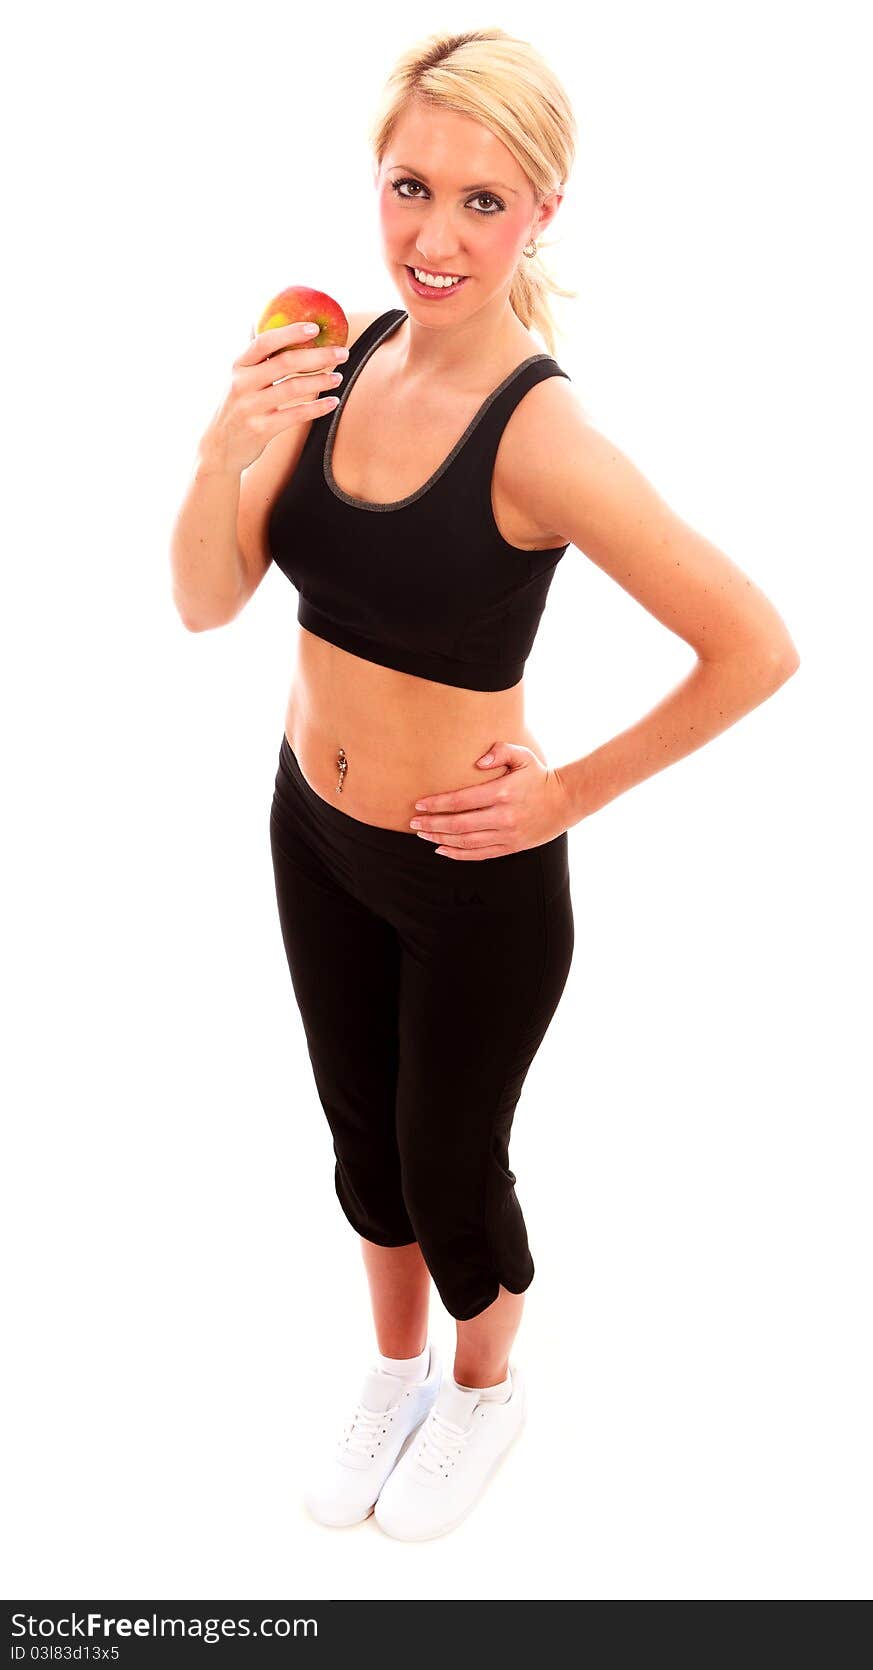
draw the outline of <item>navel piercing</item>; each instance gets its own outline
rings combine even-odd
[[[344,749],[340,746],[337,756],[337,761],[339,772],[339,778],[335,793],[340,794],[342,790],[344,775],[348,768],[348,763]]]

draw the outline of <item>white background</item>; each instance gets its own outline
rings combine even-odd
[[[856,1597],[870,1594],[869,659],[870,283],[863,250],[869,177],[860,4],[622,4],[368,5],[346,19],[255,0],[244,6],[44,7],[13,28],[6,97],[5,434],[3,680],[5,1303],[3,1583],[8,1597]],[[334,1196],[331,1138],[315,1093],[276,918],[267,825],[296,633],[294,590],[276,569],[228,630],[189,635],[171,605],[168,539],[205,428],[265,301],[286,283],[315,283],[354,311],[403,305],[382,263],[365,127],[395,55],[432,30],[494,24],[530,40],[559,71],[578,115],[580,154],[545,257],[578,301],[557,301],[557,353],[593,422],[624,448],[679,513],[721,547],[772,597],[801,653],[801,670],[743,722],[570,831],[576,953],[566,993],[519,1102],[511,1149],[537,1270],[514,1353],[529,1377],[528,1426],[475,1511],[452,1535],[420,1545],[317,1525],[299,1502],[309,1460],[354,1401],[374,1344],[360,1247]],[[528,672],[528,718],[554,765],[582,756],[647,712],[694,664],[687,648],[572,546],[559,568]],[[450,1369],[455,1327],[433,1292],[432,1330]]]

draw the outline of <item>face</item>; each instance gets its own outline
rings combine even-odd
[[[412,101],[398,121],[380,167],[374,169],[385,258],[408,312],[456,320],[494,297],[507,295],[524,248],[551,221],[561,202],[561,194],[554,193],[537,208],[532,185],[506,146],[486,127],[463,114],[426,109]],[[423,269],[431,275],[461,276],[464,283],[420,294],[411,268]]]

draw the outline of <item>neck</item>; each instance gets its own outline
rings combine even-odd
[[[391,338],[394,361],[394,374],[408,383],[441,381],[478,390],[493,375],[495,368],[529,345],[529,337],[505,296],[501,295],[466,314],[459,322],[447,324],[435,319],[433,325],[414,316],[408,298],[403,304],[408,315]],[[453,303],[419,303],[419,310],[449,308]]]

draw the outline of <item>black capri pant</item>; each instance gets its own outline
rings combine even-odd
[[[281,932],[316,1086],[334,1140],[336,1193],[346,1217],[358,1234],[384,1247],[418,1243],[443,1304],[455,1320],[471,1320],[497,1298],[500,1285],[516,1294],[528,1288],[535,1272],[508,1152],[511,1125],[523,1082],[564,990],[573,955],[574,935],[566,832],[541,846],[486,859],[461,862],[441,855],[414,833],[375,826],[353,818],[312,790],[283,734],[270,817],[270,838]]]

